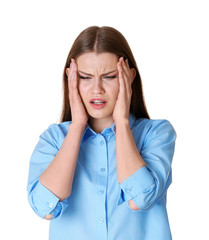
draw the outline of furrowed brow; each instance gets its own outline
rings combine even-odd
[[[115,70],[102,74],[102,76],[110,74],[117,71],[118,70]],[[92,75],[91,74],[80,71],[78,72],[89,76],[94,76]]]

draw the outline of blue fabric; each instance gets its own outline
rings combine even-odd
[[[172,240],[166,208],[166,198],[167,190],[172,180],[172,171],[171,166],[175,147],[176,133],[173,127],[169,121],[164,119],[150,119],[142,118],[136,119],[134,115],[129,113],[129,123],[135,142],[140,154],[146,163],[146,166],[139,169],[120,184],[117,180],[116,157],[116,127],[114,122],[111,127],[105,129],[100,133],[96,133],[87,124],[82,136],[75,174],[73,182],[71,195],[61,202],[56,196],[40,183],[38,179],[41,174],[48,166],[60,148],[68,131],[71,121],[56,124],[52,124],[41,134],[38,142],[31,156],[27,189],[29,202],[36,214],[42,218],[46,215],[51,213],[54,217],[50,222],[49,240],[56,240],[147,240]],[[132,210],[129,206],[128,202],[131,198],[140,210]]]

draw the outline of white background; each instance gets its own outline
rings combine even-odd
[[[1,172],[0,176],[1,192],[1,239],[18,239],[43,240],[48,239],[49,221],[39,218],[29,206],[26,189],[30,156],[41,134],[50,124],[59,122],[62,102],[62,74],[67,56],[73,42],[79,33],[84,29],[92,25],[113,27],[119,30],[126,38],[130,45],[136,59],[142,79],[145,99],[149,113],[152,119],[168,119],[174,127],[177,133],[176,148],[173,161],[173,182],[168,191],[168,212],[172,234],[174,240],[196,239],[209,239],[208,226],[209,207],[208,176],[209,159],[208,154],[209,118],[208,114],[209,48],[209,13],[208,1],[163,0],[153,1],[125,1],[121,0],[89,1],[36,1],[8,1],[0,2],[0,22],[1,26],[0,49],[0,98],[1,122],[0,127],[1,139]]]

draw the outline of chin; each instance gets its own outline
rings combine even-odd
[[[107,112],[95,110],[95,111],[88,112],[90,118],[91,117],[96,119],[105,118],[112,116],[112,113],[114,112],[109,111],[111,112]]]

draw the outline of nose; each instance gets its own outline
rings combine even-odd
[[[95,94],[103,94],[104,92],[103,83],[101,79],[99,78],[95,78],[94,82],[93,80],[92,93]]]

